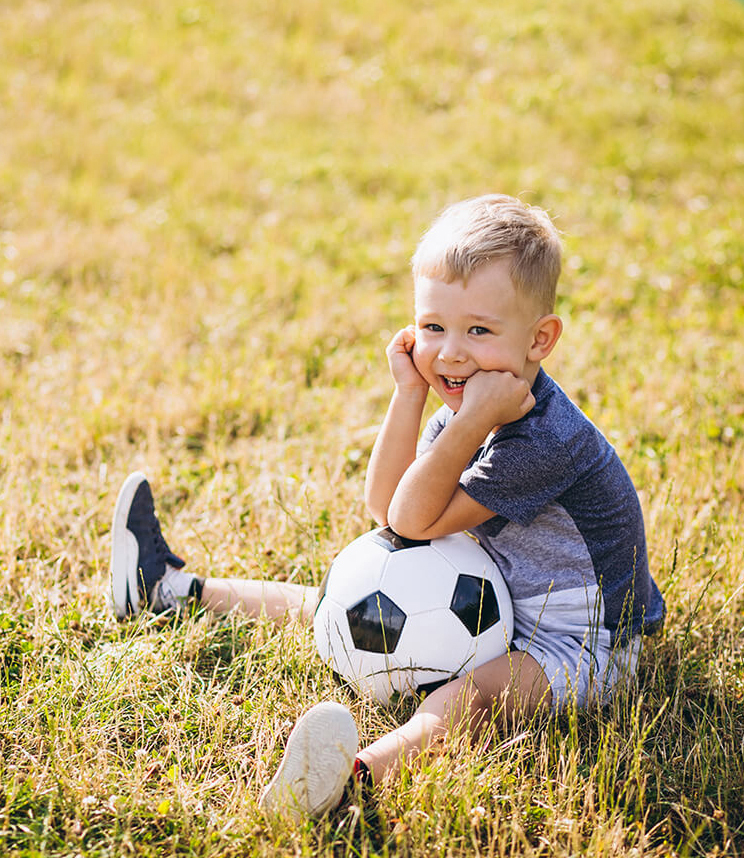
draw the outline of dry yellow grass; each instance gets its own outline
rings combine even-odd
[[[744,213],[744,7],[729,0],[578,4],[360,3],[114,0],[0,1],[0,702],[0,850],[12,855],[410,855],[740,854],[744,853],[744,543],[741,524],[744,481]],[[200,572],[317,582],[333,554],[370,524],[361,502],[364,468],[390,389],[383,351],[387,338],[410,314],[407,260],[421,232],[444,203],[488,189],[518,194],[556,214],[567,245],[560,307],[567,329],[548,369],[614,442],[639,488],[646,514],[652,569],[670,605],[667,627],[642,658],[643,690],[604,713],[573,714],[477,749],[456,748],[428,761],[363,805],[298,829],[264,823],[255,803],[295,718],[309,704],[330,695],[351,704],[366,740],[397,723],[405,713],[351,700],[316,659],[308,632],[200,615],[177,627],[117,626],[104,607],[111,511],[121,479],[135,467],[148,471],[170,543]]]

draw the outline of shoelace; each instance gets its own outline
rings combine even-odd
[[[156,560],[164,562],[164,572],[167,571],[167,567],[166,562],[170,552],[169,548],[162,534],[158,519],[153,513],[149,526]],[[159,592],[162,579],[156,581],[151,585],[149,595],[147,586],[141,573],[138,587],[141,600],[153,608],[159,599],[162,599]]]
[[[154,515],[150,525],[150,527],[154,543],[156,558],[159,560],[165,560],[170,553],[170,550],[162,534],[158,519]]]

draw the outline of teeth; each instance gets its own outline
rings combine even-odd
[[[450,386],[464,386],[467,380],[467,379],[458,378],[454,378],[443,376],[446,382]]]

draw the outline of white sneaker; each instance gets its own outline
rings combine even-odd
[[[305,815],[319,816],[340,804],[346,783],[351,775],[358,746],[358,732],[351,713],[343,705],[326,700],[312,707],[298,720],[289,737],[282,761],[275,775],[262,794],[259,804],[266,812],[284,815],[298,821]]]

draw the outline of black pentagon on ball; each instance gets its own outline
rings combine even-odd
[[[405,613],[390,599],[380,591],[376,591],[347,610],[349,627],[355,647],[360,650],[378,653],[392,653],[398,644],[406,618]]]
[[[398,551],[409,548],[430,545],[431,540],[416,540],[401,536],[396,533],[389,527],[385,527],[371,534],[371,539],[386,550],[390,552]]]
[[[450,608],[465,626],[473,637],[481,633],[498,622],[500,618],[499,606],[492,584],[489,580],[474,576],[459,574],[450,605]]]

